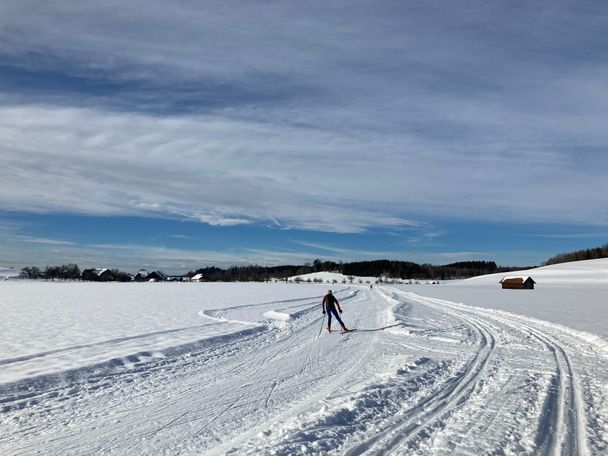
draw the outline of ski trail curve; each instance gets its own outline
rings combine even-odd
[[[423,297],[401,292],[401,295],[424,305],[443,308],[448,312],[457,312],[459,316],[471,322],[482,320],[494,327],[507,327],[537,340],[553,357],[553,371],[552,378],[542,403],[536,438],[537,454],[554,455],[579,455],[586,456],[590,454],[587,442],[585,407],[581,392],[577,375],[568,351],[560,341],[556,331],[548,332],[544,327],[536,325],[531,319],[502,312],[470,308],[446,301]],[[409,430],[405,429],[406,435],[401,442],[411,439]]]

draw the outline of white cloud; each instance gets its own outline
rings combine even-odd
[[[0,98],[0,210],[178,217],[224,227],[266,221],[282,227],[356,234],[374,228],[418,226],[426,218],[467,218],[502,221],[608,224],[605,206],[608,133],[604,126],[608,105],[603,58],[594,58],[600,44],[588,30],[597,30],[605,16],[590,3],[570,14],[568,9],[527,7],[517,9],[464,1],[449,6],[359,2],[355,5],[269,2],[263,4],[132,2],[107,1],[96,5],[73,1],[49,2],[25,13],[23,1],[6,1],[0,21],[0,55],[15,75]],[[561,34],[565,25],[573,36],[587,40],[585,57]]]
[[[20,235],[15,235],[13,238],[18,241],[37,244],[56,245],[75,245],[75,243],[70,241],[61,240],[48,238],[39,238],[30,236]]]

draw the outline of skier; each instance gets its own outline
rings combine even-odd
[[[336,310],[336,306],[341,315],[342,311],[338,301],[333,295],[330,289],[324,297],[322,303],[323,314],[325,315],[327,310],[328,320],[328,324],[327,328],[328,332],[331,332],[331,328],[332,312],[340,324],[343,332],[349,331],[347,327],[344,324]]]

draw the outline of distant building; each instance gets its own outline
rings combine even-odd
[[[201,282],[206,281],[206,280],[203,274],[201,273],[194,275],[190,280],[193,282]]]
[[[88,281],[105,282],[114,281],[115,278],[112,272],[107,268],[96,268],[92,269],[84,269],[81,275],[83,281]]]
[[[530,290],[534,289],[535,282],[532,278],[528,276],[529,277],[506,277],[502,279],[499,283],[501,283],[503,289],[530,289]]]
[[[184,276],[178,275],[172,275],[166,277],[166,280],[172,282],[180,282],[184,281]]]
[[[165,275],[162,272],[158,271],[153,271],[147,275],[146,280],[150,282],[164,281],[167,279]]]
[[[141,282],[142,281],[147,281],[149,273],[144,269],[142,269],[138,271],[138,273],[134,276],[133,276],[132,280],[135,281]]]

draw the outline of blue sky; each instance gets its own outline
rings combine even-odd
[[[442,264],[464,260],[494,260],[503,265],[536,265],[557,253],[604,244],[608,238],[608,130],[604,127],[608,112],[608,5],[599,1],[496,2],[454,1],[258,2],[108,1],[97,4],[75,1],[39,2],[2,1],[0,20],[0,265],[17,267],[75,262],[82,266],[109,266],[133,270],[144,267],[176,272],[206,265],[305,263],[320,258],[346,261],[385,258]]]

